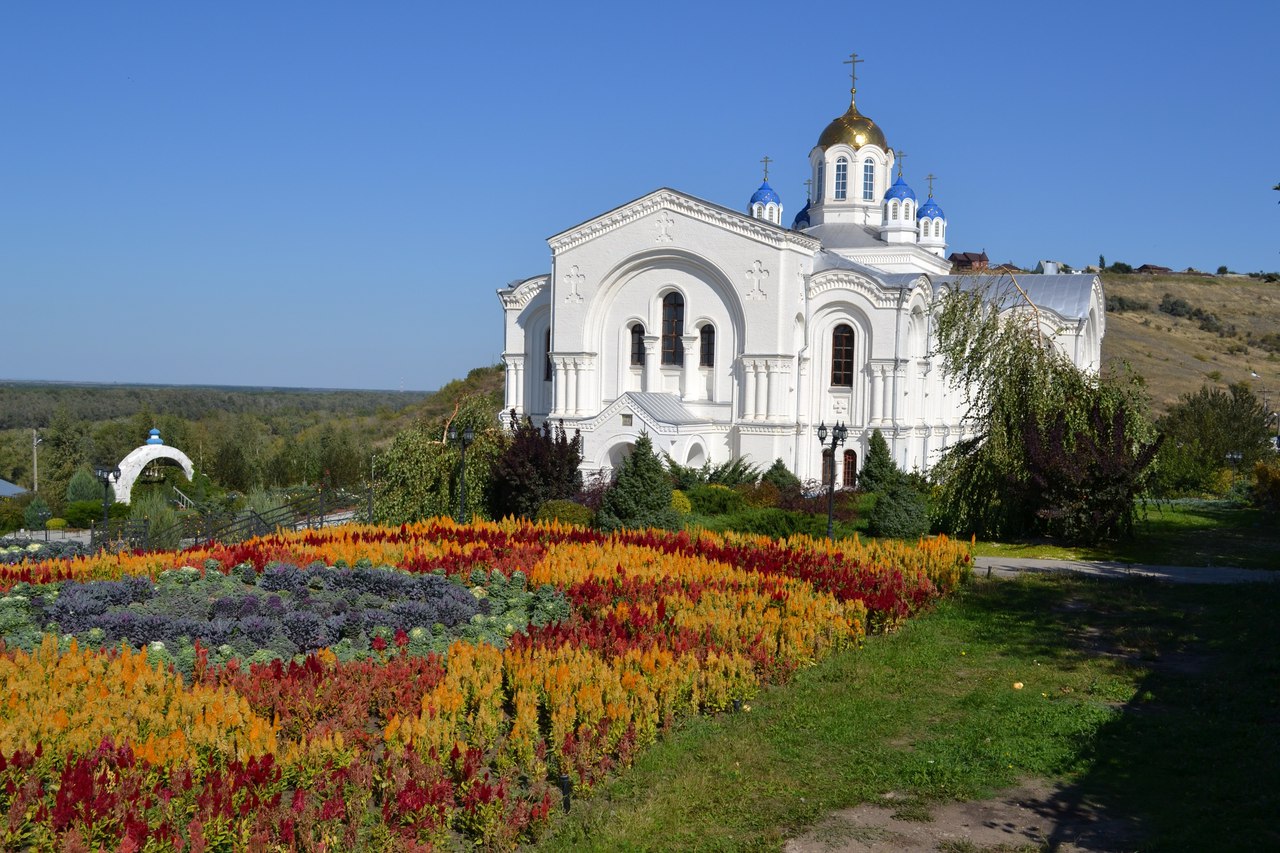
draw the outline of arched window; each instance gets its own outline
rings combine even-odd
[[[753,216],[756,218],[761,218],[763,209],[759,203],[756,203],[753,207]]]
[[[662,325],[662,344],[661,363],[665,365],[683,365],[683,351],[684,299],[679,293],[672,292],[666,295],[663,300]]]
[[[930,226],[931,220],[927,219],[922,221],[922,236],[926,238],[930,236]]]
[[[842,476],[842,487],[846,489],[852,489],[856,487],[857,464],[857,456],[855,451],[851,450],[845,450],[843,457]]]
[[[715,330],[709,323],[701,327],[700,334],[700,356],[699,363],[701,367],[714,367],[715,337]]]
[[[765,208],[765,213],[764,217],[767,221],[774,222],[776,221],[776,205],[769,203]]]
[[[911,218],[911,205],[910,201],[903,201],[903,219],[910,220]]]
[[[630,364],[634,366],[643,366],[645,362],[645,352],[644,339],[645,333],[644,326],[639,323],[635,323],[630,327],[631,345]]]
[[[896,220],[899,218],[898,213],[898,204],[895,200],[890,203],[890,220]]]
[[[824,448],[822,452],[822,469],[821,482],[824,487],[833,481],[834,477],[833,464],[833,456],[834,452],[829,448]]]
[[[834,198],[837,200],[845,200],[847,196],[848,166],[847,158],[841,157],[837,159],[835,169],[835,179]]]
[[[545,336],[545,341],[544,352],[545,356],[544,377],[544,381],[552,381],[553,375],[553,366],[550,353],[551,351],[551,331],[548,329]]]
[[[870,159],[864,160],[863,177],[863,199],[867,201],[874,201],[875,171],[875,167],[874,162]]]
[[[831,385],[838,386],[852,387],[853,381],[853,356],[854,334],[852,328],[845,323],[837,326],[833,332],[832,341],[832,352]]]
[[[818,166],[817,187],[817,198],[820,204],[825,198],[825,161],[821,161]]]

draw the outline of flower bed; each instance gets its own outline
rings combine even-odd
[[[859,643],[868,627],[888,629],[958,584],[967,570],[967,548],[944,540],[905,546],[642,532],[611,536],[555,525],[432,522],[398,528],[357,527],[265,537],[238,545],[149,555],[111,555],[0,566],[0,630],[9,649],[0,659],[0,809],[4,847],[166,849],[182,844],[240,849],[424,849],[465,839],[501,848],[534,835],[558,802],[551,784],[563,774],[581,794],[686,715],[724,710],[829,653]]]

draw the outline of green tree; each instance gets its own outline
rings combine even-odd
[[[772,484],[782,495],[800,491],[801,483],[799,479],[786,465],[782,459],[778,457],[773,464],[760,478],[762,483],[766,482]]]
[[[670,478],[662,462],[654,452],[648,433],[641,433],[632,452],[620,467],[613,485],[606,493],[596,519],[597,526],[605,530],[615,530],[625,528],[657,528],[673,530],[681,526],[679,515],[671,507],[672,486]]]
[[[23,519],[25,527],[30,530],[39,530],[43,528],[45,522],[52,514],[48,504],[37,495],[27,506],[24,511]]]
[[[75,471],[67,485],[65,496],[68,503],[83,501],[96,501],[101,503],[104,492],[104,486],[88,469],[80,468]]]
[[[969,405],[966,415],[976,434],[948,449],[933,472],[941,487],[939,508],[945,526],[955,533],[975,533],[982,537],[1009,538],[1035,534],[1090,540],[1122,534],[1132,528],[1133,498],[1144,490],[1158,442],[1146,418],[1141,381],[1129,374],[1106,380],[1076,367],[1046,334],[1037,308],[1024,294],[980,288],[954,290],[943,299],[937,322],[937,347],[949,375],[967,394]]]
[[[863,490],[869,492],[881,492],[901,478],[901,472],[893,461],[887,442],[879,429],[874,429],[868,443],[868,451],[858,481]]]
[[[374,516],[378,524],[399,524],[436,516],[452,516],[456,514],[460,489],[461,449],[446,440],[448,424],[456,425],[460,433],[470,426],[475,436],[466,453],[466,512],[469,517],[485,517],[485,498],[493,465],[505,446],[507,438],[498,425],[489,399],[481,395],[461,397],[453,414],[426,424],[417,424],[397,435],[388,450],[377,458]]]
[[[1186,393],[1156,424],[1164,440],[1156,462],[1155,489],[1162,497],[1212,492],[1217,471],[1233,463],[1242,471],[1249,470],[1269,453],[1271,430],[1267,419],[1269,414],[1247,384],[1241,381],[1225,389],[1206,385],[1194,393]],[[1240,457],[1233,462],[1233,453]]]

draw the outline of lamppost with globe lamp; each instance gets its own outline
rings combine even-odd
[[[830,431],[831,440],[829,449],[827,445],[828,429],[823,421],[816,430],[825,457],[829,454],[830,462],[826,467],[828,495],[828,513],[827,536],[829,540],[833,540],[833,521],[836,448],[844,443],[847,437],[847,427],[838,421]]]
[[[459,504],[457,516],[459,523],[466,523],[466,490],[465,467],[466,451],[468,447],[474,440],[474,429],[470,426],[466,426],[460,433],[455,423],[451,424],[448,431],[449,442],[459,444],[461,449],[461,455],[459,489]]]

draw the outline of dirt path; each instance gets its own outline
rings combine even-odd
[[[1138,827],[1130,821],[1109,818],[1088,801],[1081,802],[1074,789],[1031,782],[987,800],[936,804],[928,808],[929,821],[920,819],[926,815],[916,807],[904,809],[894,805],[893,796],[886,796],[884,805],[865,804],[831,814],[803,835],[787,842],[786,853],[922,853],[933,850],[950,853],[1010,853],[1048,849],[1062,853],[1081,851],[1123,851],[1135,849]]]

